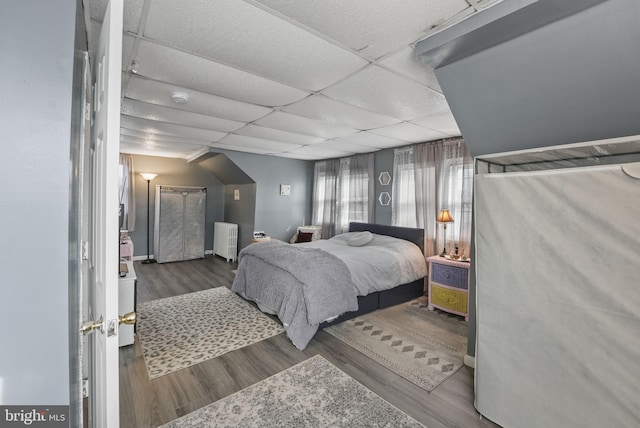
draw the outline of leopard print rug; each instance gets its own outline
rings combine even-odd
[[[137,306],[138,319],[137,332],[150,380],[156,378],[255,343],[283,332],[283,327],[225,287],[211,289],[163,299],[142,303]]]

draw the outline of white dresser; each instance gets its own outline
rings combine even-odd
[[[133,265],[133,261],[121,261],[126,264],[128,270],[127,275],[119,278],[119,288],[118,299],[119,309],[118,311],[119,315],[123,315],[127,313],[135,311],[136,303],[136,274]],[[119,338],[119,346],[130,345],[134,343],[135,325],[120,324],[118,334]]]

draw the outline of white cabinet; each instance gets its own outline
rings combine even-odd
[[[127,275],[119,278],[119,286],[118,301],[119,315],[123,315],[127,313],[135,311],[136,293],[136,282],[137,280],[132,261],[123,261],[126,265],[128,270]],[[135,325],[120,324],[118,334],[119,338],[119,346],[130,345],[134,343]]]

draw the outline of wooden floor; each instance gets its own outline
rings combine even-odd
[[[367,387],[429,428],[458,427],[498,427],[490,421],[480,417],[473,407],[473,370],[465,366],[431,392],[426,392],[325,332],[320,330],[304,351],[296,350],[284,333],[266,340],[151,381],[148,377],[140,346],[137,337],[134,345],[120,348],[120,421],[123,428],[137,428],[156,427],[209,404],[318,354]],[[232,271],[237,266],[218,257],[208,256],[206,259],[162,264],[143,264],[135,261],[134,266],[138,279],[137,295],[138,303],[220,286],[230,287],[234,276]]]

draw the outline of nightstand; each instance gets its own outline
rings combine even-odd
[[[428,309],[431,310],[437,308],[447,312],[463,316],[468,322],[468,300],[469,280],[470,262],[463,262],[451,260],[444,257],[436,256],[432,256],[427,258],[429,265],[428,288]]]

